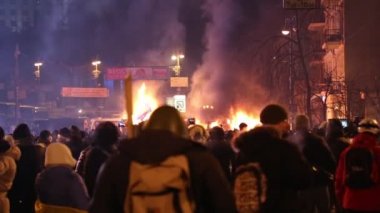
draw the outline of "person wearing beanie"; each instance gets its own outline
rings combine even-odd
[[[27,124],[22,123],[17,126],[13,133],[14,140],[21,152],[21,158],[16,162],[17,166],[17,170],[16,175],[14,179],[12,187],[8,193],[8,197],[10,201],[11,207],[11,212],[34,212],[34,205],[36,198],[35,185],[35,181],[36,175],[43,169],[44,149],[36,144],[35,144],[33,136]]]
[[[374,119],[366,118],[359,122],[358,129],[358,134],[353,138],[352,142],[341,154],[339,159],[335,177],[335,192],[338,200],[347,212],[380,212],[380,204],[379,200],[380,194],[380,148],[377,144],[377,140],[379,133],[379,123]],[[351,150],[355,149],[357,148],[364,148],[371,151],[372,159],[371,177],[374,184],[368,187],[358,189],[349,187],[346,183],[347,171],[347,157]]]
[[[289,132],[290,128],[290,126],[288,120],[288,114],[286,110],[280,105],[276,104],[269,104],[261,111],[260,116],[260,122],[265,126],[270,126],[274,128],[279,132],[281,137],[284,137]]]
[[[69,148],[64,143],[52,143],[46,148],[45,169],[40,173],[38,175],[36,179],[36,188],[37,192],[36,211],[45,213],[66,212],[66,213],[87,212],[89,201],[89,197],[83,181],[79,174],[75,173],[72,169],[75,167],[76,161],[73,157]]]
[[[289,125],[287,121],[288,116],[285,109],[279,105],[271,104],[264,107],[260,114],[260,119],[263,125],[241,134],[236,138],[236,146],[240,151],[237,158],[237,168],[241,165],[246,165],[249,163],[259,163],[259,164],[267,178],[267,198],[260,211],[265,213],[280,212],[291,212],[293,213],[302,212],[302,207],[298,195],[299,191],[308,188],[311,184],[312,171],[310,167],[298,148],[293,144],[283,138],[284,133],[289,130]]]
[[[9,213],[10,211],[10,205],[9,200],[7,197],[7,193],[10,189],[11,187],[16,174],[16,162],[20,157],[21,153],[19,149],[15,146],[10,144],[6,140],[0,139],[0,212],[5,213]]]

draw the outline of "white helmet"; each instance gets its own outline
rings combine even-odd
[[[368,132],[374,134],[378,134],[379,132],[379,125],[376,119],[366,118],[359,122],[358,131],[360,133],[364,132]]]

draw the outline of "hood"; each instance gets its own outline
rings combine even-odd
[[[366,132],[364,132],[356,135],[353,139],[352,145],[355,146],[375,147],[376,146],[377,138],[374,134]]]
[[[67,165],[71,167],[72,168],[76,165],[76,161],[72,156],[72,154],[70,150],[65,144],[61,143],[52,143],[46,148],[45,159],[45,166],[63,165]]]
[[[151,129],[143,131],[139,137],[134,139],[122,141],[120,147],[120,152],[125,154],[132,159],[144,164],[160,162],[164,160],[169,156],[175,155],[183,153],[187,150],[194,146],[203,146],[196,143],[180,137],[175,135],[169,131],[163,130],[153,130]]]
[[[271,141],[275,141],[280,140],[278,132],[274,129],[270,127],[266,127],[262,126],[263,127],[257,127],[252,130],[251,130],[240,135],[236,140],[236,142],[237,146],[242,153],[248,156],[252,156],[261,155]]]

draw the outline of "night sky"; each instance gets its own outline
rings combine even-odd
[[[17,42],[21,49],[20,64],[21,79],[27,85],[33,83],[33,63],[38,60],[44,62],[42,82],[58,81],[62,84],[75,83],[79,80],[67,80],[74,74],[80,78],[88,76],[91,60],[100,59],[104,67],[121,66],[164,66],[171,65],[170,56],[173,52],[183,52],[186,56],[183,66],[183,74],[192,77],[193,88],[190,93],[191,105],[214,104],[222,111],[226,111],[232,105],[260,106],[267,97],[263,88],[259,66],[260,61],[256,59],[258,48],[265,38],[278,34],[284,22],[285,12],[281,0],[145,0],[121,0],[83,1],[63,0],[61,5],[55,5],[53,1],[41,1],[40,9],[37,15],[36,26],[18,33],[11,33],[1,28],[0,55],[0,66],[4,68],[0,75],[2,79],[9,79],[14,70],[14,50]]]

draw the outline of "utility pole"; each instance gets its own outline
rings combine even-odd
[[[15,53],[15,68],[14,72],[15,86],[15,118],[16,126],[19,122],[19,102],[19,57],[21,53],[19,49],[19,44],[16,44]]]

